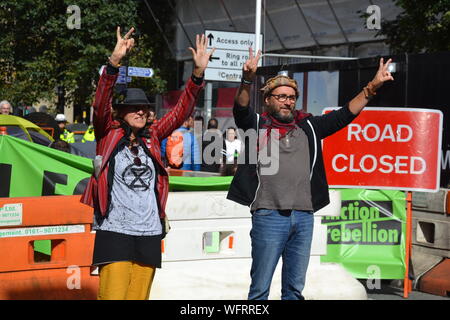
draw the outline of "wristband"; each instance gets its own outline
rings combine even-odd
[[[241,79],[241,83],[243,84],[250,85],[254,82],[252,81],[246,80],[243,76]]]
[[[114,75],[118,73],[119,73],[119,68],[115,67],[112,64],[108,63],[107,62],[106,69],[106,74],[110,75]]]
[[[197,77],[193,74],[192,73],[191,78],[194,83],[195,84],[200,86],[203,83],[204,77],[205,76],[201,77]]]
[[[363,88],[363,91],[366,99],[370,100],[371,99],[376,95],[376,91],[374,90],[373,85],[371,82],[369,82],[366,87]]]
[[[108,58],[108,64],[109,64],[114,67],[117,68],[118,68],[122,65],[120,63],[116,65],[111,62],[111,58],[109,56]]]

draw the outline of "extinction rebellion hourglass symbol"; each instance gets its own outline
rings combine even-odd
[[[138,166],[133,163],[127,167],[124,171],[122,175],[123,180],[128,187],[133,190],[138,190],[143,191],[148,190],[150,186],[150,182],[152,179],[154,174],[151,168],[147,164],[143,164]]]

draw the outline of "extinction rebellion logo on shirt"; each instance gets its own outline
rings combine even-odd
[[[392,201],[380,201],[342,200],[341,215],[336,217],[330,216],[322,218],[322,224],[327,224],[327,244],[348,244],[371,245],[399,245],[401,241],[401,235],[402,225],[400,220],[393,216]]]

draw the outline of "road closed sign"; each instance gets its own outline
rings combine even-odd
[[[365,108],[355,120],[343,129],[323,140],[323,154],[327,175],[327,179],[330,187],[380,189],[390,189],[412,191],[437,192],[439,188],[443,114],[438,110],[403,108]],[[328,113],[337,108],[325,108],[324,113]]]

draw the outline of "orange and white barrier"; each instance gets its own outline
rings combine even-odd
[[[79,196],[51,196],[47,197],[0,198],[0,299],[96,299],[98,284],[98,276],[94,275],[91,268],[94,234],[91,229],[93,214],[91,208],[80,203]],[[226,199],[226,192],[222,191],[200,192],[170,192],[167,207],[171,230],[162,243],[163,259],[162,269],[157,270],[149,299],[246,299],[250,282],[251,250],[250,232],[251,228],[251,217],[248,207],[239,205]],[[340,215],[340,192],[331,191],[331,205],[314,214],[314,234],[310,262],[304,294],[307,299],[367,299],[364,287],[337,264],[320,264],[320,256],[326,254],[327,228],[320,223],[322,215]],[[279,299],[281,284],[281,261],[274,274],[270,299]],[[50,254],[45,256],[36,250],[36,241],[46,241],[50,243]]]
[[[91,231],[92,215],[92,209],[80,203],[80,196],[48,196],[44,197],[8,198],[0,198],[0,300],[23,299],[96,299],[98,284],[98,277],[91,275],[91,267],[94,235]],[[46,241],[50,250],[49,255],[36,250],[37,241]]]
[[[203,192],[170,192],[166,209],[170,221],[171,229],[163,242],[164,251],[162,268],[157,270],[149,299],[247,299],[250,282],[251,252],[251,215],[248,208],[226,199],[226,191]],[[320,264],[320,256],[326,254],[327,246],[327,227],[321,224],[322,215],[340,216],[340,191],[330,190],[331,204],[314,214],[314,232],[310,262],[304,294],[307,299],[368,299],[364,287],[338,264]],[[279,299],[281,290],[281,260],[273,277],[270,299]]]

